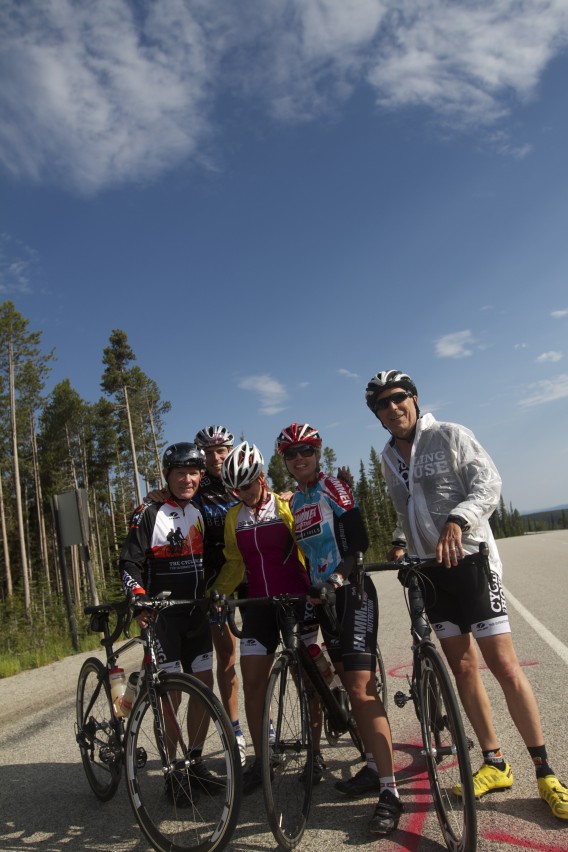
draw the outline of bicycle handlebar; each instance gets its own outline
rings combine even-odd
[[[423,559],[405,554],[400,560],[369,563],[364,563],[363,553],[357,553],[356,562],[356,573],[357,597],[362,594],[364,573],[370,573],[393,570],[402,570],[403,574],[407,573],[412,569],[424,569],[441,566],[435,558]],[[492,583],[489,561],[489,547],[487,542],[480,542],[478,554],[469,554],[464,558],[480,556],[483,569],[489,585]]]

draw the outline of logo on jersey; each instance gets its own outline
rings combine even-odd
[[[313,504],[302,507],[294,516],[296,534],[300,538],[306,538],[314,535],[318,535],[321,531],[321,524],[322,520],[320,508],[318,504]]]

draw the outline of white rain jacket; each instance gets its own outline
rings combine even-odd
[[[501,478],[492,460],[469,429],[457,424],[437,421],[430,413],[418,418],[408,474],[408,488],[404,476],[406,466],[390,441],[385,447],[382,456],[382,468],[384,477],[397,514],[397,528],[393,536],[395,540],[406,541],[408,552],[421,558],[435,558],[436,546],[442,529],[450,513],[462,517],[471,527],[462,534],[462,544],[465,552],[469,554],[477,552],[479,543],[484,540],[489,544],[491,568],[501,577],[502,566],[488,519],[499,504],[501,489]]]

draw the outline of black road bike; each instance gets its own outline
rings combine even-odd
[[[438,564],[433,560],[422,560],[412,557],[404,557],[401,561],[364,564],[362,554],[357,554],[357,582],[362,583],[364,573],[379,571],[397,571],[399,580],[404,587],[411,625],[413,660],[412,673],[408,680],[409,693],[397,692],[393,702],[400,708],[412,700],[420,725],[423,755],[425,759],[435,810],[446,845],[453,852],[474,852],[477,842],[476,808],[469,752],[474,744],[465,734],[460,709],[448,670],[431,637],[431,629],[425,611],[425,596],[428,580],[428,568]],[[490,574],[487,544],[481,543],[477,557],[490,583]],[[461,797],[451,791],[459,786]]]
[[[307,596],[282,594],[270,597],[226,601],[228,622],[233,633],[239,638],[241,634],[234,620],[234,609],[249,606],[273,606],[277,608],[283,646],[275,658],[269,679],[263,712],[261,758],[263,773],[263,789],[268,821],[273,834],[281,849],[292,849],[298,845],[305,831],[312,801],[313,781],[312,775],[314,754],[311,704],[316,693],[323,715],[323,731],[329,747],[321,750],[328,768],[335,768],[349,778],[352,765],[365,759],[365,750],[352,713],[347,693],[342,685],[330,687],[300,637],[301,617],[300,612]],[[383,696],[386,691],[386,681],[382,658],[377,648],[377,686]],[[333,599],[323,602],[330,626],[337,626]]]
[[[87,779],[95,795],[102,801],[110,800],[118,789],[124,764],[129,798],[141,830],[155,849],[170,852],[211,852],[223,849],[230,839],[238,819],[241,795],[241,765],[234,731],[222,705],[211,690],[192,675],[165,673],[159,669],[155,643],[155,624],[161,613],[172,607],[187,609],[209,606],[209,601],[174,601],[164,592],[155,599],[144,603],[143,608],[153,611],[154,616],[139,637],[127,638],[133,608],[125,600],[84,607],[92,630],[103,634],[101,642],[106,652],[106,665],[95,657],[88,658],[81,668],[78,680],[76,704],[76,737]],[[137,696],[127,720],[117,714],[112,703],[109,673],[123,654],[136,645],[142,645],[143,660]],[[115,650],[114,645],[123,632],[128,640]],[[204,630],[209,627],[204,617]]]

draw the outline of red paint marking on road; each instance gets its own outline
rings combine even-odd
[[[397,837],[397,845],[409,852],[417,852],[422,838],[424,824],[432,805],[429,780],[420,751],[422,745],[419,741],[415,743],[400,743],[394,744],[394,754],[411,758],[411,763],[395,764],[395,774],[399,783],[399,791],[408,792],[412,794],[410,802],[403,794],[402,798],[405,803],[405,810],[402,815]],[[411,780],[411,786],[404,783],[405,779]]]
[[[567,845],[559,846],[554,844],[540,843],[533,840],[527,840],[519,838],[515,836],[497,832],[484,832],[482,835],[485,840],[494,841],[500,843],[505,843],[509,845],[532,850],[535,852],[567,852]]]

